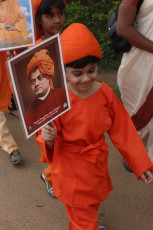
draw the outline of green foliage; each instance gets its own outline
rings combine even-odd
[[[85,24],[91,31],[95,36],[99,42],[101,46],[102,50],[102,55],[103,57],[101,67],[108,70],[111,69],[117,69],[119,65],[121,57],[120,55],[116,54],[115,53],[112,48],[110,40],[107,33],[107,20],[108,16],[112,10],[116,8],[120,1],[118,0],[92,0],[84,1],[86,0],[81,0],[79,1],[67,1],[66,14],[66,21],[65,28],[72,23],[76,23],[76,22]]]

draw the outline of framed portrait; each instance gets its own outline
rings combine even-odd
[[[32,4],[31,0],[0,0],[0,50],[7,50],[20,48],[25,47],[32,45],[34,45],[35,41],[34,30],[34,22],[33,17]]]
[[[45,125],[70,109],[70,103],[66,81],[64,67],[61,50],[59,34],[54,36],[42,42],[14,57],[7,62],[9,73],[11,79],[16,101],[20,116],[21,122],[27,139],[28,138],[35,133]]]

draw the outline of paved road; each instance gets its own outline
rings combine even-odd
[[[40,163],[39,159],[40,155],[39,149],[35,142],[34,138],[26,140],[22,131],[21,125],[19,120],[11,115],[7,115],[8,126],[15,139],[24,158],[24,163],[19,166],[12,166],[8,158],[8,154],[1,150],[0,151],[0,211],[0,230],[68,230],[68,220],[65,213],[64,206],[56,199],[50,198],[50,197],[46,190],[45,185],[40,178],[40,173],[46,165]],[[109,163],[110,171],[114,187],[113,191],[100,207],[99,212],[99,216],[103,221],[108,230],[153,230],[153,184],[149,185],[145,185],[141,181],[137,181],[135,175],[127,172],[122,165],[122,157],[114,147],[108,137],[107,138],[110,149]]]

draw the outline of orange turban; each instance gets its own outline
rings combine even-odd
[[[53,77],[54,73],[54,63],[50,56],[49,55],[49,51],[47,49],[43,49],[38,52],[36,52],[30,61],[27,67],[27,77],[30,78],[30,76],[36,67],[38,67],[39,70],[42,75],[48,79]]]
[[[86,26],[80,23],[74,23],[67,27],[61,35],[60,37],[61,43],[62,52],[63,56],[64,64],[67,64],[85,57],[88,56],[92,56],[97,57],[100,59],[102,58],[101,49],[99,42],[96,39]]]

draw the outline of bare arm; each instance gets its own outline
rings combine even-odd
[[[148,39],[140,33],[137,29],[133,27],[134,20],[136,15],[136,8],[137,7],[126,4],[122,3],[123,4],[120,4],[118,16],[117,25],[117,31],[118,35],[122,37],[128,41],[130,43],[136,47],[149,52],[152,53],[153,53],[153,41],[152,41]]]

